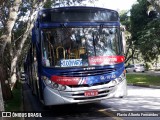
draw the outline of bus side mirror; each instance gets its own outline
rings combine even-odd
[[[123,49],[124,55],[126,52],[126,46],[125,33],[125,27],[123,26],[120,27],[121,32],[121,36]]]
[[[123,26],[120,27],[121,32],[124,32],[125,31],[125,27]]]

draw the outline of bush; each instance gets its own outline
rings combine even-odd
[[[152,67],[151,63],[147,62],[146,61],[145,66],[146,70],[148,70],[152,68]]]

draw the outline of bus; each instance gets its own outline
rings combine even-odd
[[[38,16],[33,28],[32,33],[32,38],[31,42],[24,65],[27,83],[31,87],[32,91],[45,106],[68,104],[82,104],[99,101],[110,98],[117,97],[121,98],[127,95],[126,82],[126,76],[124,64],[125,57],[124,56],[124,48],[123,31],[121,28],[119,16],[117,11],[112,10],[103,8],[95,7],[82,7],[63,7],[47,9],[43,9],[38,12]]]

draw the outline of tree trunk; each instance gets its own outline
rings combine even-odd
[[[0,64],[0,75],[1,75],[0,79],[3,96],[3,99],[6,100],[13,98],[12,97],[12,93],[10,88],[9,81],[7,78],[7,72],[4,68],[4,65]],[[0,101],[2,101],[1,98]]]
[[[31,31],[33,27],[33,25],[37,17],[37,16],[36,12],[35,14],[37,7],[39,8],[43,6],[46,1],[47,0],[45,0],[43,1],[38,4],[37,3],[32,6],[34,8],[31,10],[31,14],[27,23],[27,27],[25,32],[24,33],[23,37],[19,45],[19,48],[15,54],[15,55],[12,60],[11,63],[11,89],[13,89],[14,85],[15,84],[17,79],[16,74],[17,71],[16,70],[17,63],[19,58],[20,58],[24,44],[28,37],[30,32],[31,32]]]
[[[2,95],[0,98],[0,102],[1,100],[3,105],[3,99],[7,100],[11,98],[12,96],[12,95],[9,83],[9,79],[10,77],[8,73],[7,68],[4,63],[3,61],[4,57],[7,57],[3,55],[6,48],[6,46],[8,43],[7,50],[8,48],[10,52],[11,46],[11,35],[13,27],[17,18],[19,7],[21,3],[21,0],[15,0],[12,5],[11,7],[10,5],[9,12],[9,16],[7,20],[6,25],[4,29],[4,34],[1,36],[0,37],[1,46],[0,49],[0,78],[2,90],[0,90],[3,94],[3,98],[2,99]]]

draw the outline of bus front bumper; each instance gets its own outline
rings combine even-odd
[[[82,87],[72,88],[72,90],[70,91],[59,91],[51,88],[47,86],[45,87],[44,92],[44,104],[48,106],[53,105],[71,104],[75,103],[82,104],[93,102],[99,101],[102,100],[109,98],[118,97],[123,97],[127,95],[127,87],[126,80],[125,78],[122,82],[115,86],[109,86],[109,84],[100,85],[88,87]],[[92,90],[98,90],[98,94],[97,96],[93,96],[89,97],[84,95],[85,91],[89,91]]]

